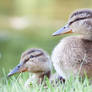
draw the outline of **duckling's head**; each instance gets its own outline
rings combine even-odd
[[[67,33],[73,32],[78,33],[84,36],[85,39],[91,39],[92,41],[92,10],[90,9],[81,9],[83,10],[78,10],[72,13],[68,21],[67,25],[66,25],[62,28],[58,30],[54,33],[53,34],[54,36],[62,34]]]
[[[33,48],[30,49],[24,52],[21,56],[20,62],[8,75],[8,77],[16,73],[26,72],[26,71],[34,73],[40,73],[47,72],[51,70],[51,64],[49,56],[46,52],[41,49]]]

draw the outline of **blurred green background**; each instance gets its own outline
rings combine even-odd
[[[38,48],[42,48],[48,52],[51,56],[51,53],[53,49],[58,42],[63,36],[59,37],[52,37],[52,35],[51,34],[66,23],[70,13],[76,9],[85,8],[92,8],[92,0],[0,0],[0,78],[2,75],[2,69],[6,69],[4,70],[8,73],[10,69],[11,69],[19,63],[20,57],[22,52],[29,48],[34,48],[34,47]]]

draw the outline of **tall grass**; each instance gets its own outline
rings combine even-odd
[[[54,85],[54,86],[48,81],[50,80],[46,80],[47,85],[47,89],[46,87],[45,89],[43,85],[33,84],[29,86],[31,87],[27,88],[25,87],[24,84],[26,80],[25,76],[23,75],[18,76],[17,78],[13,76],[12,78],[8,79],[5,77],[0,79],[0,92],[92,92],[92,85],[90,85],[88,80],[86,77],[84,81],[80,80],[79,77],[74,78],[73,76],[69,77],[71,78],[64,83],[66,84],[62,84],[58,83],[58,85]]]
[[[84,80],[80,78],[79,78],[77,75],[75,79],[72,75],[65,83],[60,84],[58,81],[58,84],[54,84],[54,87],[47,78],[46,81],[45,79],[47,85],[46,89],[43,84],[41,85],[36,84],[35,82],[31,85],[29,86],[31,87],[26,88],[24,85],[24,84],[27,79],[27,78],[26,74],[20,74],[20,75],[16,77],[17,76],[12,76],[11,78],[7,78],[6,74],[7,73],[3,72],[3,76],[0,80],[0,92],[92,92],[92,85],[90,84],[88,79],[87,78],[86,76]]]

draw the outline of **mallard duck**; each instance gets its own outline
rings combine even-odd
[[[51,61],[49,55],[44,50],[36,48],[33,48],[29,49],[22,53],[21,57],[20,62],[8,75],[8,77],[9,77],[15,74],[16,73],[26,72],[30,72],[34,74],[31,78],[30,76],[29,78],[25,84],[27,86],[31,85],[30,84],[30,82],[34,81],[32,80],[37,80],[37,83],[41,84],[44,78],[44,76],[48,76],[46,77],[50,78],[51,72]]]
[[[89,77],[87,78],[92,78],[92,10],[90,9],[80,9],[82,10],[77,10],[73,12],[69,18],[69,19],[66,25],[62,28],[61,28],[54,33],[53,32],[53,36],[55,36],[67,33],[77,33],[80,35],[76,35],[65,37],[60,41],[54,49],[52,53],[52,61],[55,68],[55,69],[59,75],[66,79],[70,77],[72,73],[74,76],[79,75],[80,77],[84,77],[86,75]]]

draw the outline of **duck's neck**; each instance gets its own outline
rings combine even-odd
[[[51,74],[51,71],[47,71],[47,72],[35,73],[35,77],[38,79],[38,83],[40,83],[41,84],[45,77],[50,78]]]
[[[92,35],[91,34],[89,35],[84,35],[80,36],[83,38],[81,39],[92,41]]]

